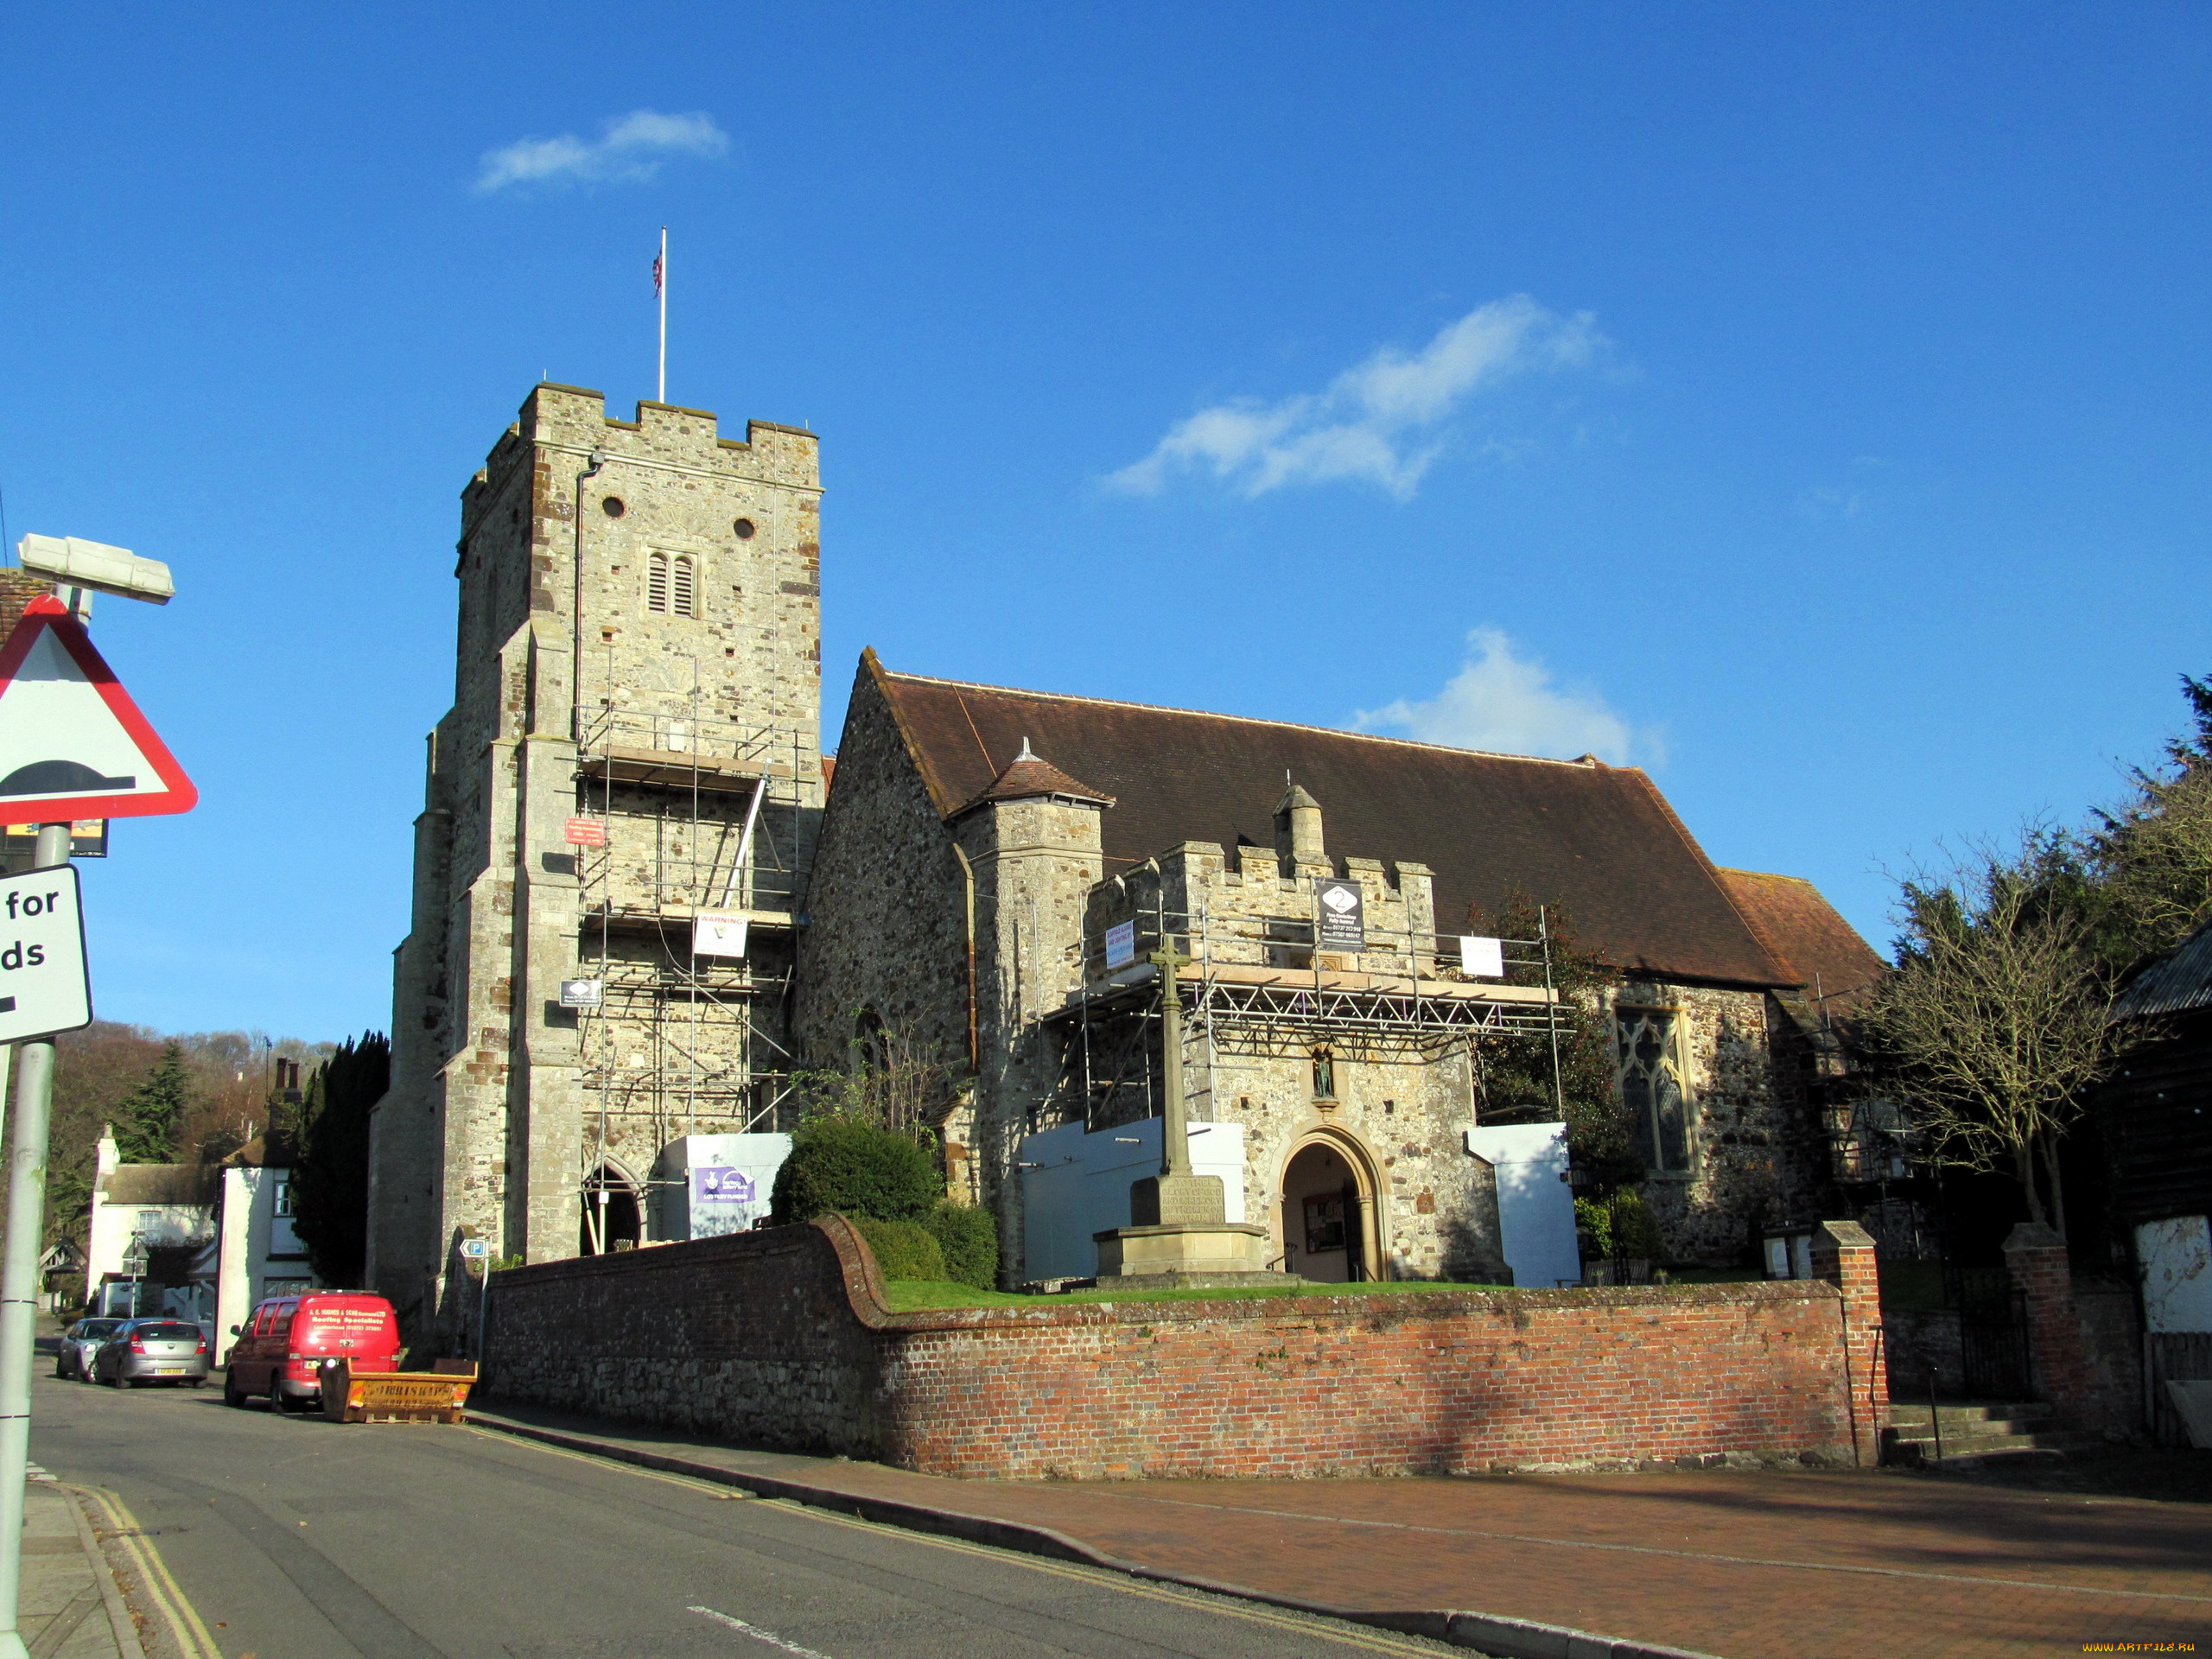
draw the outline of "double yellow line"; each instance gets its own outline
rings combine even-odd
[[[105,1533],[118,1541],[138,1576],[147,1597],[168,1627],[184,1659],[222,1659],[221,1650],[144,1532],[143,1528],[120,1497],[105,1489],[66,1485],[64,1489],[79,1495],[105,1517]]]

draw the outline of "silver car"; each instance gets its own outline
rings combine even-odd
[[[67,1329],[59,1341],[54,1376],[60,1378],[88,1380],[90,1358],[112,1332],[125,1322],[119,1318],[99,1318],[81,1319]]]
[[[92,1379],[121,1389],[149,1383],[188,1384],[197,1389],[207,1382],[211,1365],[211,1344],[199,1325],[171,1319],[146,1319],[125,1321],[105,1340],[92,1360]]]

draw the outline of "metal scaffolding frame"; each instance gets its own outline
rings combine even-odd
[[[1533,985],[1472,979],[1458,969],[1458,936],[1370,928],[1355,960],[1316,946],[1313,923],[1263,915],[1211,916],[1203,906],[1196,914],[1156,909],[1135,918],[1130,963],[1109,969],[1105,931],[1087,931],[1072,957],[1082,982],[1042,1023],[1064,1033],[1060,1075],[1036,1115],[1041,1121],[1057,1102],[1065,1118],[1077,1103],[1092,1128],[1152,1114],[1154,1083],[1151,1058],[1160,1001],[1161,972],[1146,958],[1166,944],[1189,960],[1177,971],[1187,1031],[1205,1043],[1209,1079],[1217,1071],[1217,1050],[1283,1056],[1325,1044],[1344,1059],[1432,1061],[1491,1039],[1543,1038],[1552,1044],[1556,1088],[1557,1046],[1564,1025],[1547,929],[1535,939],[1503,940],[1503,965]],[[1142,1111],[1127,1112],[1123,1092],[1141,1088]]]
[[[578,815],[601,825],[601,842],[578,846],[580,976],[601,982],[600,1006],[578,1011],[582,1086],[597,1134],[586,1134],[581,1173],[588,1186],[610,1158],[613,1119],[651,1118],[657,1143],[695,1132],[702,1117],[728,1133],[772,1127],[790,1085],[790,1054],[773,1027],[789,991],[790,942],[807,879],[799,831],[807,744],[798,730],[701,717],[696,696],[684,714],[601,709],[582,723],[575,759]],[[748,924],[745,959],[693,956],[692,923],[700,912],[742,915]],[[624,1030],[637,1033],[636,1046],[616,1040]]]

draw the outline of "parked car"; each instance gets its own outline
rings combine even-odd
[[[64,1332],[58,1344],[55,1373],[57,1378],[90,1380],[89,1360],[101,1344],[125,1321],[118,1318],[89,1318],[78,1320]]]
[[[92,1379],[121,1389],[155,1382],[203,1387],[211,1370],[211,1345],[199,1325],[174,1319],[146,1319],[124,1321],[99,1350],[92,1362]]]
[[[274,1299],[258,1304],[247,1325],[232,1327],[237,1340],[226,1364],[225,1400],[235,1407],[253,1395],[267,1395],[276,1409],[308,1409],[320,1402],[322,1377],[343,1359],[365,1370],[397,1370],[400,1346],[396,1312],[390,1301],[377,1294],[352,1291],[322,1291]]]

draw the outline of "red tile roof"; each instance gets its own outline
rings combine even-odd
[[[1101,825],[1109,871],[1138,862],[1185,840],[1274,845],[1273,812],[1288,772],[1320,803],[1329,854],[1426,863],[1435,871],[1438,925],[1447,932],[1463,927],[1472,906],[1494,914],[1514,893],[1569,907],[1577,936],[1624,967],[1670,976],[1767,986],[1796,985],[1800,977],[1741,914],[1729,887],[1642,770],[1495,754],[1272,721],[974,684],[887,671],[870,652],[861,660],[892,709],[939,812],[948,817],[988,790],[1029,738],[1038,755],[1117,799]]]
[[[1805,988],[1808,998],[1820,997],[1828,1011],[1841,1016],[1855,1009],[1888,970],[1887,965],[1808,880],[1787,875],[1724,868],[1719,871],[1740,911]]]

